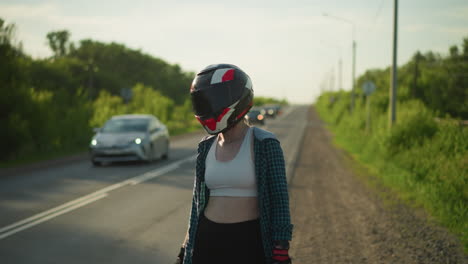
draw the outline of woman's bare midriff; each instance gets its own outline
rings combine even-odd
[[[219,196],[211,196],[206,207],[204,212],[206,217],[212,221],[219,223],[235,223],[257,219],[259,217],[259,213],[257,197],[241,197]],[[223,136],[217,141],[218,145],[215,154],[216,160],[220,162],[228,162],[235,158],[236,154],[238,153],[244,138],[249,128],[245,123],[242,122],[234,128],[227,132],[231,134],[235,132],[238,134],[237,139],[228,144]],[[253,155],[253,141],[250,141],[252,157]]]
[[[207,205],[205,209],[205,216],[212,221],[219,223],[234,223],[252,220],[257,219],[259,216],[257,197],[238,197],[216,196],[211,196]]]

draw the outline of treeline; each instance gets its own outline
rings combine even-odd
[[[358,88],[364,81],[371,80],[376,84],[377,90],[369,97],[370,125],[366,130],[366,99],[362,93],[358,91],[354,109],[350,113],[351,92],[328,92],[321,95],[316,104],[319,114],[330,126],[336,137],[336,142],[369,168],[378,179],[401,195],[405,199],[422,206],[433,216],[459,236],[468,252],[468,181],[468,127],[463,125],[459,119],[468,119],[468,38],[464,38],[461,50],[456,46],[451,47],[448,55],[444,56],[430,52],[424,54],[418,53],[407,63],[398,69],[397,122],[390,130],[388,124],[389,86],[390,74],[389,69],[368,71],[358,79]]]
[[[138,50],[130,49],[121,44],[113,43],[104,43],[87,39],[75,43],[70,40],[71,34],[65,30],[51,32],[47,34],[46,39],[53,53],[50,58],[34,59],[23,52],[21,43],[15,39],[15,24],[8,24],[0,17],[0,138],[0,154],[1,166],[6,166],[18,160],[26,161],[85,150],[93,133],[92,128],[101,126],[111,116],[117,114],[142,113],[155,115],[163,122],[167,124],[172,135],[200,128],[191,110],[188,89],[195,73],[183,71],[177,64],[170,64],[158,58],[153,57]]]
[[[457,45],[450,47],[448,55],[444,56],[440,54],[432,52],[421,53],[417,51],[410,61],[398,69],[398,101],[402,102],[407,100],[416,99],[424,103],[427,108],[433,111],[435,115],[442,117],[449,116],[453,118],[468,119],[468,38],[464,38],[460,49]],[[363,75],[358,78],[357,85],[358,89],[366,81],[373,81],[381,92],[378,99],[382,109],[386,110],[388,102],[384,97],[388,96],[387,91],[390,84],[390,67],[383,70],[379,69],[369,70]]]
[[[281,105],[288,105],[288,101],[285,99],[278,99],[266,97],[256,96],[254,98],[254,106],[259,106],[276,104]]]
[[[64,30],[49,33],[46,37],[53,54],[52,58],[42,59],[33,59],[22,51],[21,46],[15,39],[15,26],[0,19],[0,84],[2,95],[0,100],[1,114],[1,146],[0,159],[5,163],[27,157],[66,153],[85,149],[92,134],[92,127],[98,127],[113,114],[137,113],[155,114],[161,121],[167,123],[172,133],[182,132],[197,128],[197,124],[193,122],[187,92],[187,88],[193,78],[193,73],[182,71],[178,65],[172,65],[139,51],[127,48],[123,45],[114,43],[107,44],[90,40],[82,40],[77,44],[70,41],[70,33]]]

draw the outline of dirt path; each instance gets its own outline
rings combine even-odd
[[[309,114],[309,123],[306,129],[302,150],[290,186],[290,201],[294,231],[291,252],[295,264],[308,264],[325,263],[330,264],[349,263],[468,263],[468,258],[462,251],[460,244],[442,228],[437,227],[426,220],[426,216],[397,202],[384,203],[376,191],[369,188],[355,175],[349,161],[343,153],[332,146],[330,134],[324,128],[315,111],[311,110]]]

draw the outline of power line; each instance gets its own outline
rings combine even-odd
[[[369,34],[370,32],[374,30],[376,23],[381,14],[381,11],[383,7],[384,1],[385,0],[381,0],[381,1],[375,15],[373,20],[371,24],[372,25],[369,29],[367,33]]]

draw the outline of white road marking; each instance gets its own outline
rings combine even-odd
[[[103,198],[107,196],[109,194],[101,194],[101,195],[91,198],[93,199],[83,201],[83,202],[76,204],[72,206],[56,212],[54,213],[38,219],[4,233],[0,234],[0,240],[16,233],[32,227],[46,221],[71,211],[96,201]]]
[[[30,217],[12,224],[4,227],[0,229],[0,233],[2,233],[9,230],[28,223],[44,217],[58,211],[63,210],[73,205],[81,203],[86,200],[93,197],[94,196],[90,194],[77,199],[59,206],[43,212]]]
[[[0,228],[0,240],[19,232],[56,217],[74,210],[108,196],[108,193],[119,188],[129,185],[135,185],[151,179],[156,178],[178,168],[182,164],[195,159],[197,155],[193,155],[184,159],[174,162],[163,167],[126,180],[109,186],[61,205],[9,225],[4,227]]]

